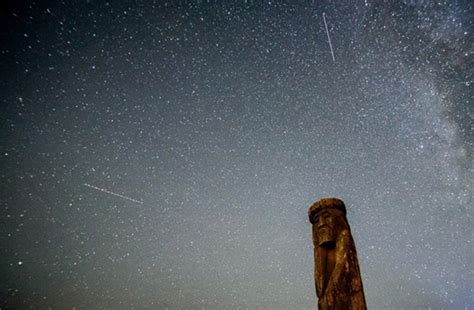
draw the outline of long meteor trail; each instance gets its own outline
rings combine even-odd
[[[327,24],[325,14],[323,11],[323,18],[324,22],[327,35],[329,45],[333,61],[335,62],[335,58],[332,45],[329,33]]]
[[[116,193],[110,191],[106,189],[101,188],[85,183],[84,186],[100,191],[117,197],[137,203],[143,205],[143,202],[126,196]]]

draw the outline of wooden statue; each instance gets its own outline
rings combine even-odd
[[[313,204],[308,211],[309,219],[312,224],[312,235],[314,247],[314,253],[315,271],[314,276],[319,310],[341,309],[366,309],[366,305],[355,245],[353,240],[348,222],[346,216],[346,209],[344,203],[340,199],[334,198],[325,198]]]

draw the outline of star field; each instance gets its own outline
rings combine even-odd
[[[0,308],[77,309],[316,309],[311,230],[306,209],[319,198],[334,196],[344,200],[356,245],[368,309],[474,309],[473,106],[474,7],[470,1],[355,1],[257,1],[183,0],[179,1],[52,1],[6,2],[0,6],[0,82],[2,94],[0,116],[0,231],[1,259]],[[323,18],[324,12],[334,53],[332,57]]]

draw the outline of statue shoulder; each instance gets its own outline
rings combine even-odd
[[[338,237],[337,236],[338,241],[347,242],[351,239],[351,234],[349,230],[347,229],[343,229],[343,230],[339,232]]]

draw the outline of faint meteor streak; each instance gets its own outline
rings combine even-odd
[[[117,197],[131,201],[143,205],[143,202],[126,196],[116,193],[110,191],[106,189],[101,188],[85,183],[84,186],[100,191]]]
[[[335,62],[335,58],[332,45],[329,33],[327,24],[325,14],[323,11],[323,18],[324,22],[327,35],[329,45],[333,61]]]

